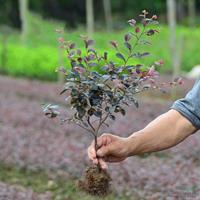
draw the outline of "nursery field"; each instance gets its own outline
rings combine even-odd
[[[57,76],[55,69],[60,66],[58,45],[57,40],[60,36],[55,31],[55,29],[63,29],[65,25],[61,22],[43,20],[39,15],[32,14],[30,17],[30,28],[27,42],[23,45],[21,42],[19,33],[15,30],[5,30],[0,28],[2,35],[0,36],[0,40],[5,40],[5,36],[7,39],[7,48],[0,47],[0,69],[1,73],[17,76],[41,79],[44,80],[56,80]],[[197,45],[200,41],[200,30],[197,28],[190,28],[182,26],[177,26],[177,48],[181,50],[179,53],[182,59],[181,68],[183,71],[187,71],[191,70],[193,66],[199,64],[199,58],[198,53],[200,49],[199,45]],[[158,29],[160,33],[150,39],[153,45],[142,47],[142,51],[149,51],[152,55],[147,59],[143,59],[141,62],[147,65],[151,64],[155,60],[163,59],[166,65],[160,70],[167,72],[172,72],[170,57],[168,26],[160,24]],[[94,35],[97,49],[101,52],[108,51],[110,48],[109,59],[116,55],[109,43],[110,40],[123,41],[123,34],[129,31],[127,22],[124,22],[116,31],[108,33],[99,29]],[[76,30],[65,29],[64,39],[71,41],[75,41],[82,50],[83,46],[80,39],[80,34],[85,35],[85,29],[81,27]],[[65,60],[66,55],[63,52],[64,64],[67,68],[70,65]],[[133,60],[132,62],[138,62]]]
[[[87,156],[86,150],[92,139],[86,132],[79,128],[72,125],[60,125],[56,119],[51,121],[44,116],[42,112],[42,103],[61,102],[63,97],[57,97],[60,90],[57,84],[47,82],[31,81],[0,76],[0,186],[0,200],[74,200],[78,199],[85,200],[91,200],[96,199],[82,193],[76,189],[76,182],[81,175],[85,167],[90,163]],[[130,158],[123,162],[118,164],[110,164],[109,171],[113,180],[112,184],[113,192],[106,200],[162,200],[166,199],[171,200],[200,199],[200,162],[199,158],[200,150],[200,140],[199,132],[189,138],[181,144],[171,149],[157,153],[147,154]],[[160,114],[168,110],[172,102],[168,100],[160,99],[150,100],[146,96],[140,104],[139,108],[128,108],[126,117],[119,117],[115,123],[112,122],[110,127],[104,131],[113,132],[121,136],[127,136],[131,133],[142,128],[153,119]],[[186,91],[192,86],[193,82],[185,79],[184,91]],[[181,92],[181,97],[185,94]]]

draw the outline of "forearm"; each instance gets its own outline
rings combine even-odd
[[[153,152],[163,150],[171,147],[174,146],[182,141],[197,130],[196,129],[185,117],[184,118],[181,114],[174,110],[171,110],[166,113],[160,116],[153,121],[142,130],[132,134],[128,139],[127,141],[128,154],[130,156],[149,152]]]

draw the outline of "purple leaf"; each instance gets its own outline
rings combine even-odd
[[[118,45],[119,44],[115,41],[110,41],[110,43],[113,47],[117,49]]]
[[[131,38],[131,35],[132,34],[129,33],[125,34],[124,39],[127,43]]]
[[[129,25],[134,26],[136,25],[136,20],[132,19],[131,19],[129,20],[128,21]]]
[[[124,57],[121,53],[116,53],[116,56],[125,62],[126,61]]]

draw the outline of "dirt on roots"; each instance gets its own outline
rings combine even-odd
[[[86,169],[83,175],[82,180],[79,180],[78,185],[79,188],[89,194],[95,196],[103,197],[107,195],[110,191],[111,182],[111,178],[107,171],[101,169],[97,166],[91,166],[87,168]]]

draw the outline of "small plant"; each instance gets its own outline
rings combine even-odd
[[[57,70],[64,73],[66,82],[64,88],[60,94],[67,96],[67,100],[74,112],[72,116],[65,118],[61,117],[62,122],[72,122],[84,129],[94,137],[95,145],[95,149],[97,152],[97,138],[101,132],[100,131],[102,126],[108,126],[107,121],[108,119],[115,120],[117,112],[126,115],[125,107],[133,104],[138,107],[138,102],[135,95],[149,89],[162,89],[155,79],[158,75],[156,68],[163,64],[162,60],[154,62],[151,66],[147,67],[140,63],[138,63],[139,59],[149,56],[149,52],[139,52],[137,48],[140,45],[151,45],[148,39],[152,36],[159,33],[159,31],[153,27],[158,24],[156,14],[149,18],[148,16],[148,12],[144,10],[140,16],[141,18],[141,25],[133,19],[128,21],[132,31],[124,35],[123,42],[123,47],[116,41],[111,41],[110,44],[116,53],[116,60],[109,60],[109,52],[99,52],[93,47],[94,41],[82,35],[81,37],[84,43],[84,51],[78,48],[75,43],[67,41],[62,37],[59,38],[60,47],[66,51],[68,60],[70,61],[71,65],[70,69],[62,67]],[[102,196],[107,194],[109,190],[109,186],[110,178],[107,172],[100,169],[100,164],[96,167],[93,166],[86,170],[85,180],[81,183],[81,187],[89,192],[90,194]],[[51,118],[53,118],[59,115],[58,108],[57,106],[49,104],[44,109],[45,115]],[[60,30],[58,34],[62,34]]]

